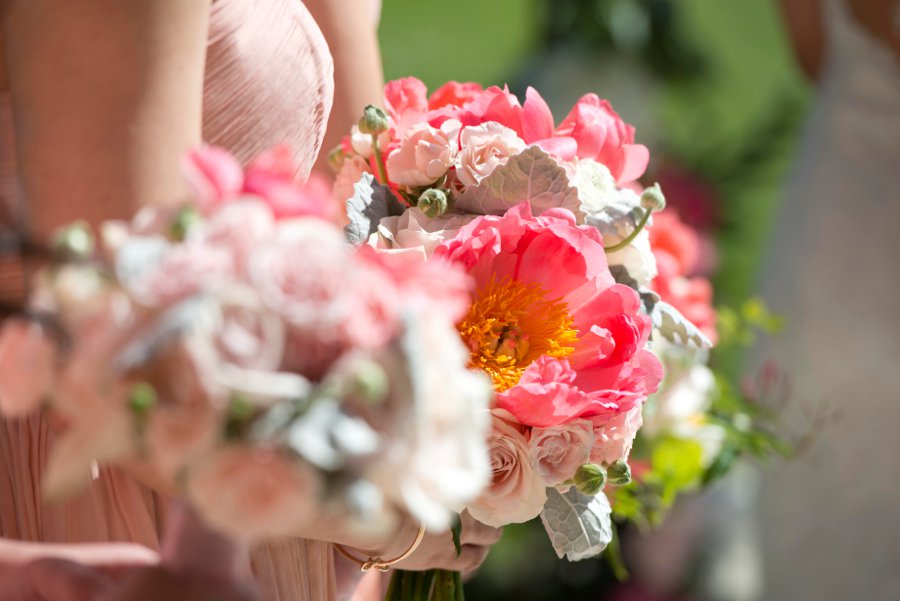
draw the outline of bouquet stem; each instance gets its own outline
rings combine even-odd
[[[400,570],[395,570],[392,575],[385,601],[464,601],[464,593],[460,573],[443,570],[432,570],[416,572]]]

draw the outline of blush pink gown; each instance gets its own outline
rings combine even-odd
[[[294,152],[300,178],[306,178],[319,151],[330,110],[333,92],[333,63],[323,36],[300,0],[219,0],[212,4],[204,97],[204,140],[228,148],[244,161],[280,142],[288,143]],[[157,548],[166,501],[121,472],[104,467],[82,495],[51,506],[42,502],[39,494],[44,464],[55,437],[41,416],[20,420],[0,422],[0,538],[49,542],[130,541]],[[253,566],[267,601],[326,601],[336,596],[333,551],[328,543],[292,539],[264,545],[254,551]],[[0,199],[7,218],[18,210],[9,96],[0,92]]]

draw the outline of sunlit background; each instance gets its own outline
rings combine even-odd
[[[716,304],[752,314],[755,278],[785,173],[807,103],[807,86],[791,61],[774,2],[723,2],[719,0],[460,0],[440,3],[417,0],[385,0],[380,35],[387,79],[415,74],[432,89],[449,80],[506,85],[521,95],[529,84],[539,88],[559,121],[582,93],[593,92],[609,99],[621,116],[637,127],[637,141],[651,148],[651,164],[644,183],[661,182],[670,205],[714,242]],[[466,589],[470,601],[507,599],[548,600],[750,599],[758,590],[760,574],[749,543],[741,547],[741,516],[752,512],[752,467],[734,474],[705,494],[704,500],[677,504],[663,530],[654,536],[651,555],[633,530],[622,530],[624,566],[631,578],[605,557],[573,564],[557,560],[539,523],[508,528],[482,570]],[[742,344],[726,343],[712,356],[717,368],[738,384],[741,376]],[[642,573],[655,573],[654,582],[642,581]],[[728,537],[737,538],[738,546],[727,544]]]

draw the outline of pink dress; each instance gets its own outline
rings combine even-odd
[[[298,177],[306,178],[318,153],[331,107],[333,91],[332,60],[323,36],[300,0],[219,0],[212,4],[204,98],[204,140],[228,148],[244,161],[280,142],[290,144],[299,167]],[[156,549],[166,501],[121,472],[103,468],[82,495],[50,506],[40,500],[41,475],[54,436],[42,416],[0,423],[0,538],[50,542],[133,541]],[[268,600],[326,600],[335,598],[334,557],[329,543],[293,539],[263,546],[254,552],[253,568]],[[0,200],[4,211],[15,210],[16,183],[9,97],[0,92]]]

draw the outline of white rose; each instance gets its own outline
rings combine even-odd
[[[577,189],[582,208],[587,213],[595,213],[601,211],[606,207],[617,200],[618,191],[615,180],[608,168],[603,164],[591,159],[582,159],[575,164],[574,174],[571,180],[572,185]]]
[[[636,434],[643,424],[642,417],[642,405],[637,405],[630,410],[616,415],[610,419],[596,424],[594,429],[595,441],[590,457],[591,462],[598,464],[604,463],[609,464],[619,460],[626,461],[630,453]]]
[[[476,126],[470,126],[462,129],[460,135],[460,152],[457,164],[457,176],[462,183],[467,186],[477,185],[481,180],[488,176],[498,167],[505,164],[510,157],[518,154],[525,150],[526,144],[513,130],[495,122],[489,122]]]
[[[478,217],[477,215],[461,214],[447,214],[431,220],[424,215],[420,209],[413,207],[405,211],[402,215],[383,218],[380,222],[376,232],[371,235],[368,242],[372,246],[380,250],[401,251],[417,251],[429,258],[437,246],[446,240],[455,236],[459,229]]]

